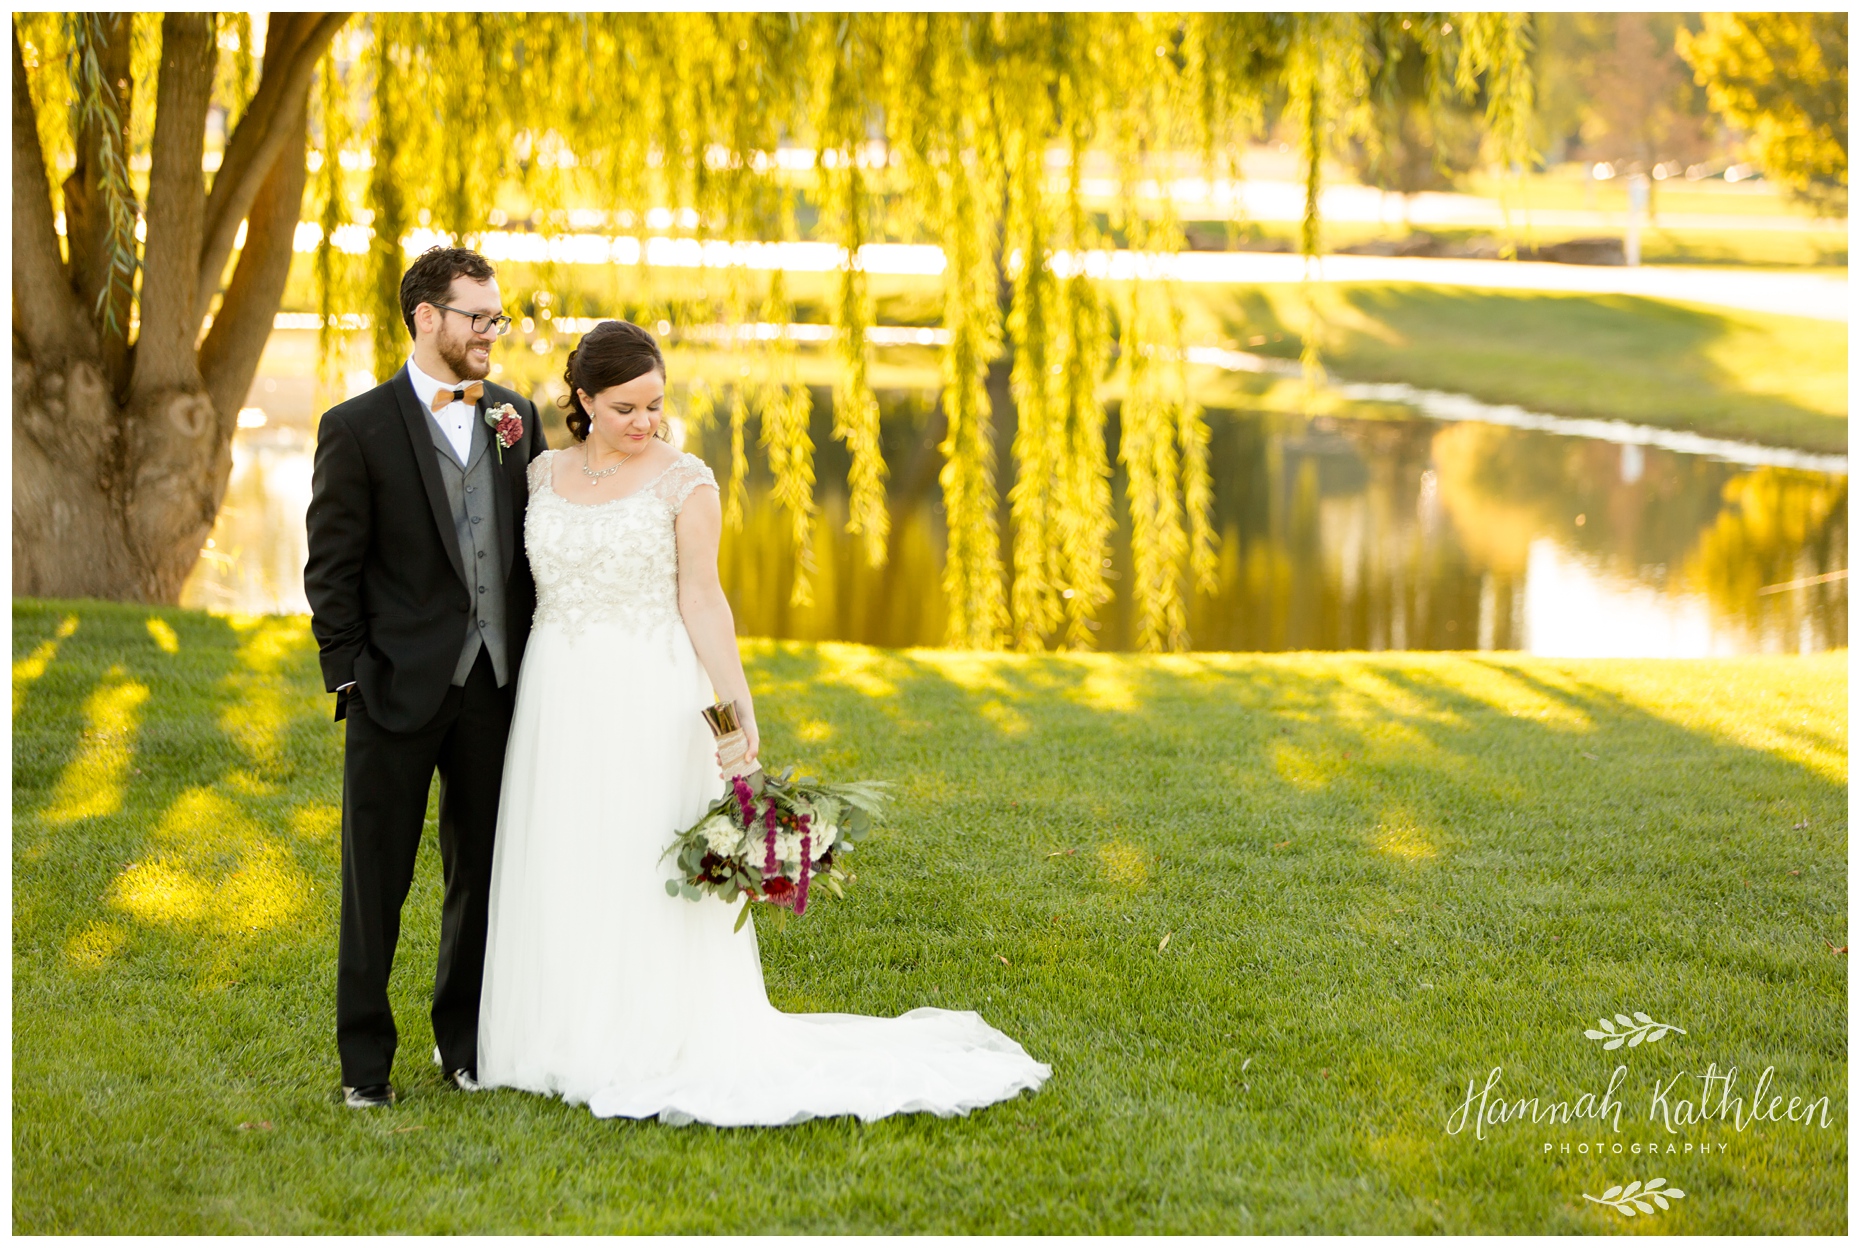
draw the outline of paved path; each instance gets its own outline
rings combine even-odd
[[[1848,284],[1845,273],[1654,266],[1597,266],[1487,260],[1331,255],[1320,261],[1318,273],[1325,280],[1343,282],[1405,282],[1478,288],[1631,295],[1847,322]],[[633,265],[643,259],[648,267],[781,269],[792,272],[837,272],[843,252],[826,242],[741,243],[683,238],[612,236],[599,233],[539,233],[491,231],[479,237],[478,249],[494,262],[522,261],[577,265]],[[1167,277],[1193,283],[1281,283],[1301,281],[1307,263],[1296,254],[1248,252],[1193,252],[1159,255],[1121,251],[1093,251],[1082,255],[1084,270],[1099,278]],[[861,248],[861,263],[869,274],[940,275],[946,262],[939,248],[932,245],[878,244]],[[410,256],[450,237],[422,229],[413,231],[402,244]],[[319,232],[313,222],[298,228],[297,250],[314,250]],[[366,250],[366,237],[339,240],[342,250]],[[1054,268],[1069,273],[1074,257],[1062,252],[1054,257]]]
[[[1320,260],[1317,272],[1323,279],[1336,282],[1407,282],[1451,286],[1596,294],[1623,294],[1841,321],[1848,321],[1848,282],[1844,275],[1667,266],[1595,266],[1512,261],[1331,255]],[[1088,254],[1087,271],[1114,278],[1162,272],[1186,282],[1270,283],[1299,281],[1305,274],[1305,262],[1300,256],[1268,253],[1183,253],[1152,269],[1144,256],[1123,252]]]

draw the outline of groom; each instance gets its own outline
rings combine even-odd
[[[335,719],[346,720],[342,823],[342,892],[337,977],[337,1036],[346,1104],[357,1109],[394,1103],[390,1075],[398,1039],[387,986],[435,769],[440,777],[438,832],[445,887],[431,1018],[442,1068],[458,1088],[475,1087],[477,1033],[497,806],[513,694],[535,601],[523,540],[528,464],[545,446],[534,405],[515,392],[486,382],[493,343],[509,327],[492,267],[479,254],[460,248],[435,248],[418,257],[400,282],[401,312],[414,341],[411,359],[389,381],[326,412],[315,450],[305,583],[326,686],[337,694]]]

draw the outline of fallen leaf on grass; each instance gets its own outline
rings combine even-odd
[[[1291,842],[1288,838],[1288,840],[1276,843],[1275,842],[1274,848],[1280,848],[1290,846]]]
[[[253,1130],[268,1131],[273,1130],[273,1125],[269,1120],[257,1122],[243,1122],[239,1124],[237,1129],[241,1131],[249,1131]]]
[[[996,956],[1002,963],[1005,966],[1011,965],[1005,957],[997,954]]]
[[[1831,941],[1826,941],[1824,937],[1824,943],[1827,943],[1829,948],[1834,952],[1840,954],[1846,954],[1848,951],[1848,946],[1844,945],[1837,947],[1833,945]]]
[[[1053,851],[1045,856],[1049,859],[1056,856],[1066,855],[1068,856],[1077,854],[1076,848],[1069,848],[1058,851]]]
[[[1590,761],[1599,761],[1596,755],[1582,750],[1580,753],[1582,757]]]
[[[1162,952],[1167,946],[1173,933],[1167,931],[1161,940],[1158,947],[1158,953]]]
[[[1321,1078],[1328,1079],[1330,1073],[1328,1068],[1322,1068],[1320,1071]]]
[[[427,1129],[424,1124],[400,1127],[392,1129],[390,1133],[396,1134],[412,1132]]]
[[[1793,869],[1788,873],[1793,876],[1800,876],[1802,872],[1798,869]]]
[[[1805,819],[1801,822],[1793,825],[1793,830],[1802,830],[1808,828],[1810,825],[1810,820]]]

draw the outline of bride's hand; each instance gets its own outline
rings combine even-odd
[[[759,751],[759,734],[753,716],[744,716],[741,721],[741,726],[746,742],[745,767],[756,763]]]

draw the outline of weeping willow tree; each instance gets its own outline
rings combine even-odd
[[[20,14],[13,28],[13,572],[15,593],[173,602],[197,559],[225,495],[236,415],[252,381],[288,276],[305,183],[306,101],[317,62],[345,15],[284,13],[269,22],[260,61],[249,19],[240,14]],[[224,135],[210,181],[203,166],[210,123]]]
[[[963,647],[1086,647],[1111,593],[1106,571],[1118,510],[1112,464],[1120,465],[1137,575],[1131,593],[1144,648],[1186,647],[1186,597],[1215,576],[1206,420],[1189,395],[1180,309],[1161,259],[1183,246],[1167,188],[1183,173],[1236,178],[1241,148],[1277,124],[1298,135],[1308,174],[1304,250],[1319,251],[1318,180],[1324,155],[1373,127],[1365,87],[1378,68],[1370,16],[1351,14],[453,14],[369,14],[353,24],[354,56],[323,56],[311,106],[315,270],[329,359],[342,313],[371,315],[377,373],[391,371],[405,354],[396,302],[407,234],[420,225],[467,243],[494,225],[498,195],[516,186],[535,204],[590,206],[643,225],[654,208],[684,210],[699,238],[779,241],[797,238],[796,201],[805,192],[841,253],[836,296],[828,301],[835,365],[832,435],[848,447],[848,527],[874,567],[887,557],[886,479],[866,332],[875,317],[860,248],[886,238],[933,242],[942,250],[941,473],[949,643]],[[742,365],[693,389],[687,416],[728,423],[731,448],[725,518],[741,521],[751,418],[798,553],[795,598],[807,598],[807,547],[817,514],[809,391],[797,379],[791,341],[745,347]],[[1481,98],[1499,156],[1521,158],[1530,104],[1527,21],[1521,14],[1409,15],[1446,90]],[[743,269],[730,271],[717,318],[786,323],[792,315],[785,281]],[[1154,279],[1114,283],[1095,275],[1091,257],[1115,246],[1149,255]],[[1087,170],[1119,188],[1108,215],[1086,202]],[[342,229],[367,231],[368,255],[349,258],[334,245]],[[816,154],[804,180],[778,158],[785,147]],[[1114,446],[1104,394],[1121,389]],[[363,187],[342,175],[365,166]]]

